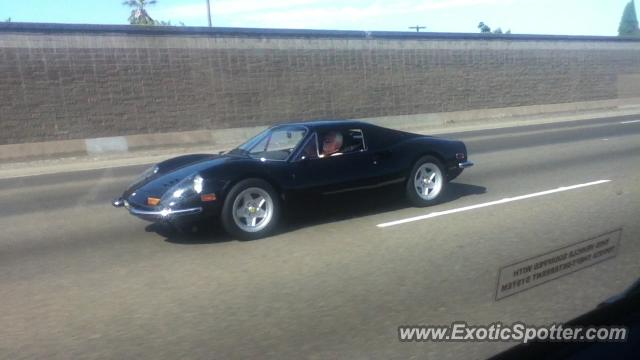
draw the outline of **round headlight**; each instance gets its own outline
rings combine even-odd
[[[201,193],[202,193],[204,186],[204,180],[201,176],[197,174],[193,174],[183,179],[168,190],[165,194],[161,199],[161,202],[165,204],[169,204],[176,201],[191,199]]]
[[[199,194],[202,192],[203,188],[204,179],[199,175],[197,175],[194,177],[193,184],[193,188],[195,192]]]
[[[173,197],[176,198],[180,198],[186,190],[187,189],[182,188],[180,189],[178,189],[173,192]]]

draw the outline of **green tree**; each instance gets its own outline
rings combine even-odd
[[[632,0],[625,6],[618,30],[619,36],[636,36],[640,35],[640,30],[638,26],[638,21],[635,6],[634,0]]]
[[[173,26],[170,21],[156,20],[151,17],[148,12],[146,8],[149,5],[153,5],[157,4],[157,0],[128,0],[123,2],[123,5],[127,6],[131,8],[131,13],[128,19],[131,25],[163,26]],[[184,23],[180,22],[181,26],[185,26]]]
[[[486,24],[484,22],[480,22],[477,26],[481,33],[486,34],[507,34],[507,35],[511,34],[511,30],[510,29],[505,32],[499,27],[492,31],[490,27]]]
[[[478,29],[480,29],[481,33],[491,33],[491,28],[484,23],[485,22],[480,22],[478,26]]]
[[[131,8],[131,12],[128,19],[131,25],[156,25],[156,21],[148,14],[147,10],[147,6],[156,4],[158,2],[155,0],[125,0],[122,4]]]
[[[7,22],[7,23],[12,21],[11,17],[8,18],[4,21]]]

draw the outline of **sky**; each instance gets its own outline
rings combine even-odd
[[[408,28],[418,25],[427,27],[426,31],[437,32],[478,32],[477,24],[482,21],[493,28],[511,29],[515,34],[602,35],[616,35],[622,12],[628,0],[211,0],[213,26],[227,27],[325,29],[380,31],[415,31]],[[126,24],[130,10],[118,0],[0,0],[0,21],[10,17],[15,22],[36,22],[98,24]],[[147,11],[154,19],[168,21],[175,25],[181,22],[188,26],[207,26],[206,0],[158,0],[157,4],[150,6]]]

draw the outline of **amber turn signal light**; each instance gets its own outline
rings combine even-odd
[[[150,197],[148,197],[147,202],[148,205],[151,206],[157,206],[160,202],[160,198]]]
[[[201,201],[205,202],[214,201],[216,200],[216,195],[214,194],[205,194],[201,195]]]

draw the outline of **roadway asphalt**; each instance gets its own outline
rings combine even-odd
[[[112,207],[109,202],[145,167],[136,166],[0,180],[0,358],[118,359],[329,358],[484,358],[516,344],[512,343],[399,343],[396,329],[401,325],[448,324],[456,320],[477,324],[524,322],[540,325],[565,321],[587,311],[640,278],[640,122],[628,122],[635,118],[613,118],[584,121],[448,134],[465,141],[476,166],[466,171],[450,185],[446,203],[422,209],[408,207],[396,189],[331,197],[317,204],[297,204],[288,210],[289,219],[277,236],[243,243],[226,237],[218,225],[191,235],[174,235]],[[622,227],[621,247],[617,257],[498,301],[494,300],[499,267]],[[612,180],[606,183],[382,228],[378,224],[598,180]]]

